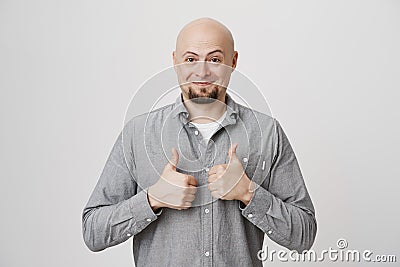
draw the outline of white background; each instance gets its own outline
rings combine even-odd
[[[247,75],[259,86],[266,97],[274,116],[280,121],[294,148],[316,209],[318,232],[313,250],[319,251],[336,246],[337,238],[346,238],[350,249],[370,249],[376,254],[396,254],[399,262],[398,246],[400,215],[398,204],[399,180],[399,111],[398,104],[400,84],[400,1],[140,1],[0,1],[0,107],[1,111],[0,152],[1,167],[0,196],[1,221],[0,267],[27,266],[133,266],[131,240],[99,253],[92,253],[84,245],[81,233],[81,213],[95,185],[114,142],[122,126],[125,112],[133,94],[147,78],[172,64],[171,56],[177,33],[184,24],[198,17],[208,16],[219,20],[232,30],[239,53],[238,69]],[[268,249],[279,249],[271,241],[267,240]]]

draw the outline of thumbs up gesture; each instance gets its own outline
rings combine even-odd
[[[148,188],[148,198],[150,206],[155,210],[159,208],[166,207],[180,210],[189,208],[195,198],[195,194],[197,190],[197,181],[195,177],[177,172],[176,167],[178,163],[179,157],[178,151],[174,147],[172,150],[172,159],[166,164],[159,180],[153,185]]]
[[[248,178],[243,169],[243,167],[236,153],[237,144],[233,144],[228,151],[229,163],[227,164],[215,165],[209,170],[208,175],[209,175],[208,182],[208,189],[210,190],[213,197],[225,200],[241,200],[246,206],[251,199],[253,195],[254,187],[254,183]]]

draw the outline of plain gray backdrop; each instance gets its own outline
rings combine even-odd
[[[171,56],[177,34],[183,25],[196,18],[206,16],[219,20],[232,30],[239,53],[238,68],[256,83],[266,97],[274,116],[280,121],[292,144],[316,209],[318,233],[313,249],[317,251],[336,246],[337,238],[346,238],[350,249],[370,249],[376,254],[396,254],[399,262],[400,214],[398,204],[400,135],[398,102],[400,94],[400,1],[122,1],[44,1],[0,0],[0,105],[1,113],[0,150],[1,168],[0,195],[1,221],[0,267],[29,266],[133,266],[132,240],[99,253],[92,253],[84,245],[81,233],[81,213],[95,185],[114,142],[122,127],[125,113],[133,94],[146,79],[172,64]],[[268,239],[266,244],[272,249],[282,249]],[[344,266],[361,266],[357,264],[335,263]],[[307,266],[311,264],[293,264],[293,266]]]

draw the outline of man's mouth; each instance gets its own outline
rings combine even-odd
[[[200,86],[207,86],[213,84],[210,82],[191,82],[194,84]]]

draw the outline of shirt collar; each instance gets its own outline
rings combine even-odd
[[[227,106],[227,114],[225,119],[229,122],[231,123],[235,123],[236,121],[237,116],[239,112],[238,107],[238,105],[232,98],[228,93],[226,93],[225,102]],[[177,97],[173,107],[173,109],[171,113],[172,118],[174,118],[178,116],[178,115],[182,115],[182,116],[185,120],[189,117],[189,113],[183,103],[183,98],[181,93],[178,98]]]

